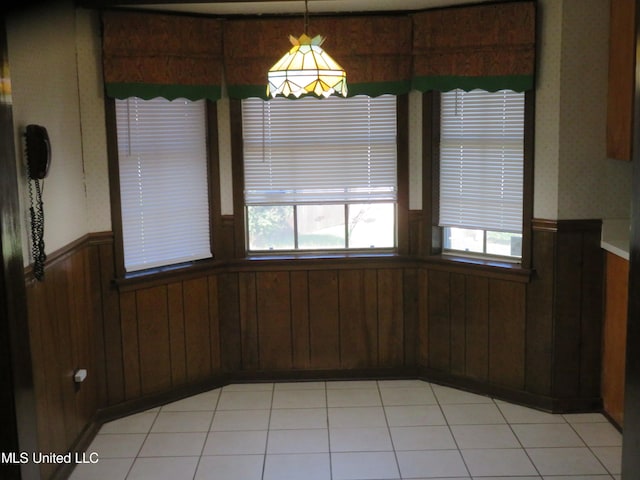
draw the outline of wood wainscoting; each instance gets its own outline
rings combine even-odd
[[[534,221],[531,271],[416,255],[418,241],[411,241],[411,256],[274,259],[231,259],[150,277],[115,281],[114,245],[112,233],[88,235],[48,259],[43,283],[26,274],[41,450],[61,452],[86,447],[100,422],[230,382],[245,381],[344,378],[421,378],[556,412],[589,411],[600,409],[600,351],[602,312],[602,253],[599,247],[600,223],[595,221]],[[88,368],[88,378],[78,389],[71,378],[76,368]],[[43,465],[43,478],[65,478],[60,474]]]

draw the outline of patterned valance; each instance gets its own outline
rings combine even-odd
[[[411,86],[411,17],[404,15],[397,16],[311,17],[308,36],[320,35],[326,38],[323,48],[341,65],[346,69],[349,95],[366,94],[374,96],[386,93],[407,93]],[[224,27],[224,54],[225,72],[229,96],[233,98],[261,97],[266,98],[267,71],[291,46],[288,39],[289,34],[297,37],[303,32],[304,26],[303,18],[249,19],[227,20]]]
[[[386,93],[401,94],[413,88],[420,91],[482,88],[489,91],[504,89],[522,91],[533,88],[535,68],[535,1],[522,1],[439,9],[403,15],[316,16],[309,19],[309,36],[322,35],[326,40],[322,47],[346,69],[349,96],[364,94],[375,96]],[[243,19],[225,19],[166,14],[106,10],[103,14],[103,60],[105,84],[108,96],[119,98],[137,96],[143,98],[220,98],[222,83],[226,83],[230,98],[266,97],[267,71],[290,48],[289,35],[297,37],[305,30],[302,16]]]
[[[222,20],[212,18],[116,11],[103,12],[103,70],[107,95],[117,98],[135,96],[147,99],[159,96],[171,99],[184,97],[189,99],[206,98],[214,100],[220,98],[222,78]]]
[[[459,88],[466,90],[477,88],[492,91],[503,89],[522,91],[533,88],[535,67],[535,2],[527,1],[425,11],[413,15],[413,88],[421,91],[434,90],[444,91]]]

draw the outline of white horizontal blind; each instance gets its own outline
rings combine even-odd
[[[457,90],[443,93],[441,99],[440,191],[440,226],[459,227],[510,232],[522,232],[523,188],[524,94],[506,90],[493,93],[477,90],[469,92]]]
[[[205,105],[203,100],[194,102],[182,99],[171,101],[160,98],[145,100],[133,97],[125,100],[116,100],[116,111],[125,268],[128,272],[210,257],[209,217],[207,171]]]
[[[293,100],[280,97],[269,101],[253,98],[242,100],[243,117],[245,188],[245,200],[248,205],[261,205],[396,201],[396,98],[392,94],[373,98],[362,96],[347,98],[331,97],[324,99],[309,97]]]

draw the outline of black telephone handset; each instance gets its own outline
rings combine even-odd
[[[30,211],[33,266],[33,273],[36,280],[43,281],[44,275],[46,258],[44,240],[44,213],[42,196],[44,180],[48,173],[51,161],[51,149],[49,137],[45,127],[37,125],[27,125],[25,133],[25,151],[27,163],[27,172],[29,179],[29,193],[31,204]]]
[[[46,128],[38,125],[28,125],[25,132],[26,142],[26,153],[29,179],[44,179],[48,173],[51,159],[51,151],[49,138]]]

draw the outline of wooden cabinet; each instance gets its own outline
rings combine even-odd
[[[609,59],[608,107],[607,120],[607,156],[614,159],[631,160],[634,96],[635,64],[635,0],[611,0]]]
[[[628,286],[629,262],[621,257],[608,252],[606,258],[606,279],[605,312],[603,335],[602,394],[605,412],[621,427],[623,419],[625,369]]]

